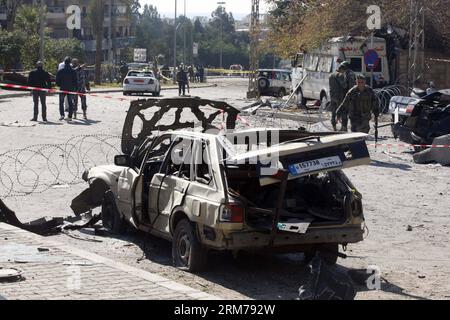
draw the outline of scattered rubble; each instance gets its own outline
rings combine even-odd
[[[446,166],[450,165],[450,134],[438,137],[433,140],[433,145],[438,146],[442,146],[438,148],[430,148],[420,152],[414,154],[413,158],[415,163],[422,164],[426,164],[435,162],[440,164]]]
[[[12,269],[10,268],[6,269],[0,268],[0,283],[5,282],[13,282],[20,281],[24,280],[24,277],[22,275],[22,271],[21,271],[17,269]]]
[[[73,217],[68,217],[64,218],[60,217],[52,218],[48,220],[45,218],[41,218],[28,223],[22,223],[17,217],[14,211],[10,210],[0,198],[0,222],[6,223],[11,225],[37,234],[46,236],[49,235],[53,235],[61,232],[66,233],[74,230],[78,230],[93,226],[101,219],[100,214],[94,216],[86,221],[82,220],[83,216]],[[39,251],[45,251],[45,248],[41,248]]]
[[[317,254],[308,265],[309,270],[309,274],[307,279],[299,289],[299,300],[354,300],[356,293],[352,280],[349,275],[335,267],[330,266],[319,257]]]

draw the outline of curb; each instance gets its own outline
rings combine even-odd
[[[110,259],[81,249],[52,240],[47,239],[43,237],[24,230],[4,223],[0,223],[0,230],[5,230],[23,234],[31,238],[38,238],[42,241],[56,248],[71,254],[99,264],[103,264],[116,269],[140,278],[144,280],[152,282],[157,285],[187,296],[193,299],[204,300],[221,300],[222,298],[200,291],[161,276]]]

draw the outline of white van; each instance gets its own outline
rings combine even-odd
[[[306,76],[303,82],[296,92],[297,94],[298,103],[305,105],[307,100],[320,100],[323,106],[329,99],[329,77],[338,67],[341,62],[345,61],[349,61],[351,65],[351,69],[356,73],[361,73],[365,75],[367,79],[367,83],[370,84],[371,70],[365,65],[364,58],[364,53],[368,51],[371,47],[371,39],[363,37],[338,37],[328,40],[321,48],[305,53],[298,53],[292,63],[293,68],[292,73],[292,84],[294,90],[302,79]],[[373,38],[373,49],[376,50],[379,56],[379,62],[373,72],[373,88],[384,87],[390,83],[388,62],[386,54],[386,43],[384,38]]]

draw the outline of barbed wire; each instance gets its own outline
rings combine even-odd
[[[83,183],[81,179],[82,174],[85,170],[98,165],[112,163],[114,156],[120,153],[120,136],[105,134],[94,134],[73,136],[64,143],[58,144],[38,144],[19,149],[11,150],[0,154],[0,198],[17,197],[42,193],[53,187]]]
[[[382,88],[374,89],[374,91],[377,97],[379,104],[380,109],[380,113],[385,113],[388,111],[391,98],[395,96],[401,96],[407,93],[407,88],[403,86],[399,85],[392,85],[394,86],[390,86]]]
[[[272,127],[289,129],[301,126],[305,126],[308,131],[334,131],[331,122],[331,114],[327,100],[320,107],[314,108],[308,108],[301,110],[301,113],[292,113],[297,116],[300,115],[301,120],[284,119],[278,114],[281,110],[277,108],[270,109],[270,107],[266,107],[265,109],[257,110],[254,114],[245,116],[246,120],[256,127],[263,127],[270,128]],[[407,91],[406,87],[398,85],[394,85],[383,88],[374,89],[380,108],[380,113],[386,113],[388,110],[390,101],[392,97],[402,95]]]

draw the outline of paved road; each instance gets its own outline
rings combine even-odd
[[[343,269],[366,268],[370,265],[379,265],[384,279],[381,291],[369,291],[363,287],[358,288],[358,299],[383,299],[450,298],[450,245],[448,241],[450,226],[448,211],[450,195],[449,169],[436,165],[415,165],[408,150],[392,148],[370,148],[373,161],[371,166],[349,169],[346,173],[364,196],[365,215],[370,232],[366,240],[356,245],[349,246],[348,259],[338,261]],[[72,124],[58,121],[57,97],[49,97],[49,124],[28,125],[32,115],[31,97],[0,100],[0,122],[10,126],[0,126],[0,195],[12,189],[23,191],[23,196],[6,198],[5,202],[18,213],[21,219],[27,221],[45,216],[66,216],[72,214],[68,206],[72,198],[86,187],[80,180],[80,170],[98,164],[111,163],[113,155],[119,152],[121,130],[129,103],[111,99],[89,99],[89,121],[76,121]],[[81,233],[76,235],[82,240],[61,235],[54,237],[57,241],[77,247],[170,279],[208,293],[227,298],[280,299],[294,299],[305,276],[306,267],[301,254],[279,255],[244,255],[235,259],[228,253],[214,253],[210,258],[209,271],[194,276],[171,267],[170,243],[141,233],[132,232],[122,236],[108,235],[100,237]],[[247,81],[239,79],[221,79],[217,88],[199,89],[192,90],[191,94],[211,99],[223,100],[238,108],[252,103],[244,99]],[[293,127],[298,126],[297,122],[248,117],[254,126],[267,125]],[[395,143],[387,127],[380,130],[381,142]],[[47,189],[41,186],[54,180],[59,181]],[[167,97],[176,95],[176,91],[168,91],[163,94]],[[93,135],[88,139],[73,137],[81,135]],[[38,193],[26,194],[28,189]],[[413,231],[406,231],[409,224]],[[120,94],[112,95],[119,98]]]
[[[169,280],[165,278],[74,247],[41,237],[5,224],[0,223],[0,264],[4,269],[13,268],[21,272],[21,281],[0,282],[0,292],[7,300],[60,300],[64,299],[73,300],[107,299],[160,300],[188,300],[219,299],[219,298]]]

